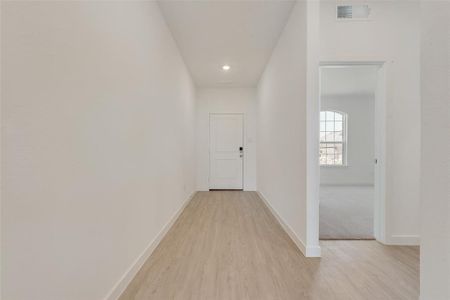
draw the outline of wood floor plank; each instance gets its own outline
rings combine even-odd
[[[305,258],[281,227],[255,192],[224,191],[197,193],[166,236],[121,296],[121,300],[176,299],[191,300],[212,299],[222,300],[243,299],[255,300],[294,299],[328,300],[335,299],[357,299],[410,300],[419,298],[419,247],[384,246],[374,241],[321,241],[323,258]]]

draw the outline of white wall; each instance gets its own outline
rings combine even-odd
[[[420,268],[421,272],[420,287],[422,300],[439,300],[450,299],[450,160],[448,155],[450,151],[450,3],[444,2],[424,1],[422,5],[421,24],[421,55],[422,129],[421,208],[421,247]]]
[[[336,3],[324,1],[321,5],[320,42],[320,55],[322,61],[387,61],[388,69],[387,127],[386,171],[387,169],[386,188],[387,218],[386,220],[387,242],[398,244],[417,244],[419,240],[420,148],[420,85],[419,56],[420,52],[419,23],[419,2],[401,1],[370,1],[372,20],[368,22],[336,21]]]
[[[209,189],[209,113],[244,113],[244,190],[252,191],[256,190],[256,88],[200,88],[197,93],[196,143],[196,152],[197,174],[196,178],[197,184],[197,190],[205,191]]]
[[[2,2],[2,67],[2,109],[2,271],[3,299],[70,300],[103,299],[195,189],[194,148],[195,91],[190,77],[155,2],[96,2],[88,1],[66,2],[26,2]]]
[[[306,157],[306,67],[306,2],[297,2],[277,45],[269,61],[258,85],[257,118],[257,176],[258,190],[265,198],[302,244],[306,247],[306,170],[307,166]]]
[[[340,166],[336,167],[322,166],[320,173],[321,184],[326,185],[374,185],[374,143],[375,139],[374,132],[374,95],[356,95],[325,95],[321,97],[321,110],[333,110],[343,112],[347,114],[347,165],[342,167]]]

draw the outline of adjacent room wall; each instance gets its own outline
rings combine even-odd
[[[374,132],[374,95],[356,95],[325,95],[321,97],[321,110],[333,110],[343,112],[347,114],[347,166],[322,166],[320,173],[322,185],[374,185],[374,143],[375,139]]]
[[[256,88],[199,88],[197,94],[196,135],[196,170],[197,174],[196,178],[197,186],[197,190],[204,191],[209,190],[209,113],[244,113],[244,190],[249,191],[256,191]]]
[[[81,1],[69,2],[55,1],[47,2],[2,2],[1,28],[2,118],[2,274],[2,299],[89,300],[103,299],[126,273],[195,189],[194,146],[195,90],[188,72],[155,2],[105,2]]]
[[[421,213],[420,288],[422,300],[441,300],[450,299],[450,161],[449,157],[450,149],[450,2],[423,1],[421,7],[421,82],[422,104],[422,121],[421,190]]]
[[[306,233],[306,179],[306,170],[307,166],[306,157],[306,81],[307,56],[306,41],[306,2],[297,2],[292,12],[287,24],[269,61],[258,85],[257,116],[257,176],[258,190],[269,203],[303,246],[307,246]]]
[[[387,237],[386,242],[394,244],[419,244],[420,148],[420,70],[419,1],[370,1],[371,21],[336,21],[336,3],[332,1],[322,1],[321,5],[320,32],[320,55],[322,61],[383,61],[387,63],[388,76],[387,123],[386,169],[387,173],[386,184],[386,219]]]

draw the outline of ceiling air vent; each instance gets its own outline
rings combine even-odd
[[[365,20],[369,19],[370,11],[370,9],[368,5],[337,5],[337,19],[340,20]]]

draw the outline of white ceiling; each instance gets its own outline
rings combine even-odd
[[[211,1],[159,1],[159,5],[177,43],[184,59],[197,85],[203,87],[232,86],[247,87],[256,85],[261,75],[282,30],[294,5],[293,1]],[[225,64],[231,65],[231,70],[224,72],[220,67]]]
[[[365,94],[372,94],[375,92],[377,79],[377,74],[378,66],[333,66],[331,67],[322,67],[321,72],[321,95],[343,95],[356,94],[360,95]]]

